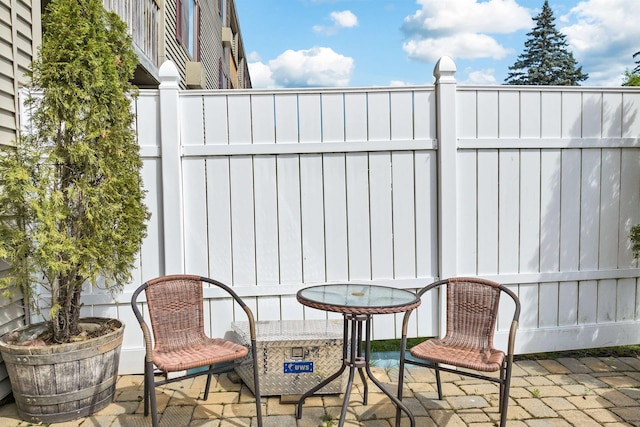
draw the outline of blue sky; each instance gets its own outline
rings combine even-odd
[[[457,67],[456,78],[459,84],[501,84],[509,73],[508,68],[524,50],[524,43],[534,24],[532,18],[540,13],[544,0],[235,0],[253,87],[346,87],[433,84],[433,67],[442,55],[453,57]],[[640,26],[636,23],[640,12],[640,0],[548,0],[556,21],[556,28],[567,36],[568,47],[589,78],[582,86],[620,86],[625,71],[634,67],[633,53],[640,51]]]

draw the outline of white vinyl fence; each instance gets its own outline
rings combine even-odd
[[[161,67],[161,89],[142,92],[136,102],[138,139],[144,162],[144,181],[152,217],[134,280],[115,301],[97,289],[87,291],[84,314],[120,317],[126,324],[120,372],[142,372],[143,338],[129,305],[131,294],[141,282],[160,275],[184,272],[212,277],[231,285],[254,310],[258,320],[326,318],[335,316],[299,305],[294,294],[305,286],[330,282],[374,283],[415,290],[439,278],[467,275],[484,277],[509,285],[520,297],[523,311],[515,348],[522,353],[640,343],[640,301],[637,265],[629,249],[628,232],[640,217],[640,92],[632,88],[536,87],[501,86],[459,87],[455,81],[455,63],[445,56],[436,64],[434,86],[342,89],[179,91],[177,69],[169,61]],[[425,299],[411,325],[411,336],[435,336],[442,330],[441,301],[435,296]],[[209,329],[215,333],[227,332],[237,307],[210,288],[207,295]],[[402,314],[374,317],[374,339],[398,338]],[[510,319],[506,316],[499,318],[497,345],[504,343]]]

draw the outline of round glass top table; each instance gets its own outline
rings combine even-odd
[[[420,304],[420,300],[416,294],[406,290],[383,286],[358,284],[330,284],[309,287],[301,290],[297,293],[297,300],[304,305],[321,310],[343,313],[368,314],[380,314],[404,312],[411,310]]]
[[[298,402],[296,415],[299,420],[302,415],[302,406],[306,398],[312,395],[323,387],[342,375],[346,368],[349,367],[349,375],[344,395],[342,408],[338,426],[343,427],[355,374],[357,370],[364,385],[363,404],[367,406],[368,394],[368,387],[364,372],[379,389],[391,399],[398,409],[404,411],[410,419],[411,427],[415,425],[414,416],[409,410],[397,397],[392,394],[375,378],[370,369],[370,349],[372,316],[376,314],[391,314],[411,311],[420,305],[420,299],[417,294],[406,290],[383,286],[363,284],[326,284],[308,287],[298,291],[296,297],[301,304],[319,310],[342,313],[344,320],[343,357],[343,365],[338,371],[324,380],[302,395]],[[364,323],[366,332],[363,338],[362,327]]]

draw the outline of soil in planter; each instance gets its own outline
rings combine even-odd
[[[57,344],[53,340],[53,332],[49,322],[42,324],[20,331],[13,332],[7,335],[4,340],[7,344],[21,346],[45,346]],[[81,330],[80,334],[72,337],[70,342],[77,342],[99,337],[107,334],[118,329],[120,326],[119,322],[112,320],[107,320],[103,322],[84,322],[81,318],[79,326]]]

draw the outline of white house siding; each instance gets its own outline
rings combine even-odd
[[[41,41],[40,12],[40,0],[0,0],[0,144],[5,145],[12,144],[16,137],[20,125],[18,92],[18,88],[25,85],[27,81],[25,74]],[[22,324],[24,312],[21,301],[18,296],[12,300],[0,298],[0,335]],[[0,401],[10,393],[10,386],[8,376],[0,357]],[[0,273],[9,266],[0,260]]]
[[[218,1],[200,1],[200,9],[202,14],[201,23],[202,32],[201,33],[201,61],[206,73],[206,81],[207,89],[216,89],[220,88],[219,67],[219,60],[223,58],[224,52],[222,45],[222,22],[220,13],[218,9]]]

